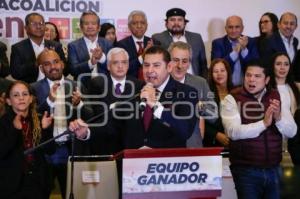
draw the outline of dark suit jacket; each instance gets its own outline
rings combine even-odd
[[[93,107],[93,109],[95,116],[103,114],[104,115],[91,123],[104,124],[102,130],[97,129],[97,132],[93,133],[90,140],[91,146],[91,153],[94,155],[102,155],[113,154],[119,152],[122,148],[123,150],[121,137],[117,134],[112,134],[108,132],[109,125],[113,125],[112,120],[112,111],[108,111],[110,105],[117,102],[126,101],[132,98],[141,90],[143,83],[135,78],[128,76],[126,78],[125,89],[121,96],[119,97],[114,94],[114,89],[113,82],[110,75],[105,76],[99,76],[91,79],[90,85],[88,90],[90,95],[99,96],[91,99],[95,104]],[[107,108],[105,113],[105,108],[97,102],[100,102],[105,104]]]
[[[0,77],[5,77],[9,75],[9,63],[6,53],[7,48],[5,44],[1,42],[0,43]]]
[[[226,59],[229,63],[231,67],[232,72],[233,74],[234,68],[234,61],[231,59],[230,54],[233,50],[232,45],[229,40],[226,34],[224,37],[213,40],[212,45],[211,56],[211,60],[215,59],[216,58],[222,58]],[[249,51],[247,56],[244,58],[243,58],[240,53],[239,57],[242,69],[243,72],[243,68],[249,61],[258,59],[260,57],[259,56],[255,39],[249,37],[248,39],[248,43],[247,47],[248,51]]]
[[[211,92],[207,82],[204,78],[197,76],[192,75],[187,73],[185,76],[185,79],[184,84],[188,85],[196,89],[198,94],[198,100],[204,102],[202,103],[208,102],[212,102],[213,100]],[[202,147],[202,139],[200,134],[199,123],[198,121],[195,126],[195,128],[192,135],[187,141],[187,147],[193,147],[191,148],[198,147]],[[209,123],[212,123],[216,120],[212,119],[208,120],[206,119]],[[201,116],[205,116],[209,114],[206,113],[205,112],[201,113]],[[211,110],[212,112],[214,111],[212,110]]]
[[[91,117],[93,113],[92,114],[92,109],[88,106],[84,104],[82,108],[79,110],[68,105],[72,104],[72,92],[75,91],[75,90],[77,86],[76,82],[73,81],[65,78],[65,90],[66,100],[65,98],[66,104],[66,115],[72,117],[67,118],[68,125],[71,120],[73,120],[77,118],[77,112],[79,111],[81,116],[82,119],[86,120],[86,119]],[[49,95],[50,89],[48,82],[46,78],[44,78],[44,79],[34,83],[31,85],[35,93],[37,98],[38,108],[38,112],[42,114],[46,111],[49,113],[53,112],[48,104],[46,99]],[[75,139],[76,140],[75,145],[75,153],[80,155],[89,154],[89,151],[88,142],[82,141]],[[86,93],[85,89],[81,86],[81,90],[83,94]],[[53,131],[53,122],[52,124],[52,133]],[[70,144],[69,142],[69,147],[71,147]]]
[[[148,146],[154,148],[161,148],[186,147],[186,141],[191,135],[194,129],[196,121],[195,111],[195,105],[198,99],[197,97],[193,98],[188,94],[192,92],[197,92],[193,88],[175,81],[170,77],[164,90],[161,94],[159,101],[162,103],[165,108],[160,119],[152,118],[149,129],[145,132],[143,124],[142,112],[139,108],[140,99],[133,100],[133,107],[125,107],[123,108],[129,108],[118,115],[127,118],[125,119],[117,118],[116,124],[111,127],[115,127],[115,131],[111,130],[110,132],[116,132],[121,134],[124,148],[131,148],[136,149],[144,146]],[[179,116],[190,116],[190,117],[183,119]],[[191,111],[187,103],[191,105],[193,110]]]
[[[276,32],[271,36],[267,38],[266,38],[262,41],[261,56],[266,62],[269,62],[273,54],[277,52],[283,52],[287,53],[283,42],[281,36],[279,32]],[[299,42],[297,38],[294,38],[293,42],[293,46],[295,51],[295,55],[296,55],[298,44]],[[295,57],[292,61],[293,64],[295,60]]]
[[[300,80],[300,50],[297,51],[297,52],[293,66],[293,70],[295,78],[295,82],[296,80],[299,84]]]
[[[185,36],[188,44],[190,44],[192,48],[192,62],[191,60],[193,70],[195,74],[195,75],[199,75],[205,78],[207,77],[208,68],[207,67],[207,62],[204,43],[200,34],[187,31],[185,31]],[[169,45],[173,42],[173,40],[169,32],[166,29],[166,31],[159,33],[153,35],[152,38],[155,45],[159,45],[166,49],[168,49]]]
[[[25,161],[23,151],[24,153],[23,142],[23,135],[21,130],[16,129],[13,125],[13,121],[15,117],[15,113],[10,109],[0,120],[0,183],[0,194],[1,198],[21,198],[19,195],[22,188],[27,182],[23,182],[24,172],[24,165]],[[54,152],[48,146],[42,148],[38,150],[33,153],[34,157],[34,163],[36,168],[32,175],[32,179],[35,179],[37,184],[40,184],[39,190],[36,191],[43,193],[50,191],[50,184],[47,179],[48,173],[46,169],[46,163],[43,154]],[[41,142],[51,138],[52,136],[51,132],[47,129],[42,131],[42,137]]]
[[[22,80],[28,83],[31,83],[36,81],[38,76],[39,70],[37,66],[36,65],[36,59],[34,51],[31,42],[29,38],[26,39],[21,41],[13,45],[11,51],[11,56],[10,61],[11,63],[10,70],[12,77],[18,80]],[[54,48],[62,60],[66,63],[66,61],[62,46],[60,43],[53,41],[45,40],[45,47],[48,48]],[[68,68],[66,64],[65,63],[64,75],[68,75]]]
[[[76,80],[80,74],[87,73],[90,75],[92,71],[89,66],[88,62],[90,59],[89,52],[83,37],[81,38],[76,40],[68,44],[68,63],[70,67],[70,71]],[[99,37],[98,39],[98,43],[101,48],[102,48],[103,52],[103,53],[107,54],[110,49],[112,48],[112,44],[107,40],[103,38]],[[106,63],[102,64],[98,63],[97,65],[97,69],[99,73],[107,73],[107,70]],[[79,81],[83,82],[86,87],[88,86],[88,82],[90,79],[90,77],[85,77]]]
[[[141,66],[141,64],[138,59],[138,56],[136,46],[132,37],[133,36],[129,36],[117,42],[117,47],[120,47],[124,49],[128,52],[129,56],[129,69],[127,73],[129,75],[134,77],[138,77],[138,71]],[[145,48],[147,44],[150,39],[149,37],[145,36],[144,37],[144,46]]]

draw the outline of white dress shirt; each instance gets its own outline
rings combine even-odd
[[[240,112],[237,103],[232,95],[227,95],[221,103],[221,116],[223,124],[225,131],[229,137],[233,140],[245,139],[258,137],[266,128],[264,124],[263,120],[258,121],[253,123],[246,124],[242,124],[241,119]],[[295,135],[297,130],[297,126],[294,120],[289,118],[287,110],[281,110],[281,119],[275,123],[279,131],[282,135],[290,138]],[[260,102],[261,98],[257,100]]]
[[[91,50],[96,48],[99,44],[98,43],[98,37],[93,41],[89,40],[88,38],[84,37],[84,40],[88,50],[90,58],[92,57],[92,55]],[[89,60],[88,63],[89,66],[92,71],[91,76],[93,77],[98,76],[97,65],[98,64],[93,64],[92,65],[91,60]],[[100,60],[97,61],[102,64],[105,63],[106,59],[106,56],[104,52],[103,52],[101,57]]]

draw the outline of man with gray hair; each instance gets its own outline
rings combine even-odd
[[[152,41],[149,37],[145,36],[145,32],[147,31],[147,26],[148,26],[146,14],[142,11],[138,10],[134,10],[129,14],[128,19],[128,27],[132,34],[132,35],[125,38],[121,40],[117,43],[117,46],[123,48],[128,52],[129,56],[129,66],[128,75],[129,75],[143,79],[142,73],[141,68],[142,70],[141,64],[142,66],[142,55],[144,51],[148,48],[153,45]]]
[[[110,75],[101,75],[91,79],[89,89],[89,94],[97,97],[91,99],[95,102],[101,102],[102,105],[95,104],[93,108],[95,115],[103,114],[103,116],[97,121],[98,125],[100,123],[107,127],[112,119],[112,115],[110,110],[116,102],[121,101],[127,100],[132,97],[141,90],[142,86],[141,82],[135,78],[126,75],[129,67],[129,56],[127,52],[122,48],[117,47],[110,50],[107,55],[107,67]],[[101,155],[108,154],[112,154],[121,151],[121,139],[116,135],[111,135],[107,133],[93,133],[91,141],[91,154]]]
[[[207,81],[203,78],[199,76],[192,75],[187,72],[191,64],[192,56],[192,50],[191,46],[187,43],[181,41],[177,41],[170,44],[168,50],[171,56],[171,61],[173,61],[174,65],[171,72],[171,76],[176,80],[184,84],[186,84],[196,89],[198,96],[198,100],[203,104],[210,101],[213,98],[210,98],[210,90]],[[202,140],[204,136],[205,127],[204,126],[204,120],[200,117],[199,122],[197,122],[193,133],[191,137],[187,141],[187,147],[202,147]]]

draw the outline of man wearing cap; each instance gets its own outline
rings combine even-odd
[[[166,14],[165,26],[168,29],[160,33],[157,33],[152,36],[153,41],[155,45],[159,45],[166,49],[167,49],[172,42],[181,41],[185,42],[191,45],[192,49],[192,58],[191,65],[188,70],[188,73],[205,77],[207,76],[207,72],[208,70],[204,44],[202,38],[200,34],[191,32],[185,30],[186,25],[189,20],[185,19],[186,12],[179,8],[173,8],[168,10]]]

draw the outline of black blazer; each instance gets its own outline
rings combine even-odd
[[[125,89],[121,96],[116,96],[114,93],[114,88],[112,80],[110,75],[105,76],[99,76],[91,79],[90,85],[88,90],[90,95],[96,96],[96,98],[90,98],[94,104],[93,106],[94,116],[103,115],[92,122],[102,126],[103,127],[97,127],[95,131],[93,131],[90,141],[91,153],[94,155],[102,155],[113,154],[119,152],[123,148],[121,138],[119,134],[114,134],[109,132],[109,128],[113,128],[112,117],[113,119],[112,113],[115,109],[109,111],[110,105],[121,101],[126,101],[129,99],[133,99],[129,102],[131,103],[135,100],[134,97],[141,89],[144,84],[135,78],[128,76],[126,78]]]
[[[262,44],[260,50],[261,57],[263,58],[266,63],[269,63],[270,59],[274,53],[279,52],[283,52],[287,53],[283,42],[281,36],[279,32],[277,32],[272,35],[272,36],[265,38],[262,42]],[[297,38],[294,38],[293,42],[293,46],[295,51],[295,55],[296,55],[298,44],[299,42]],[[295,56],[294,59],[290,61],[292,61],[293,64],[295,60]]]
[[[127,73],[129,75],[134,77],[138,77],[138,71],[141,66],[141,64],[138,59],[137,49],[132,36],[129,36],[117,42],[116,46],[124,49],[128,52],[129,56],[129,69]],[[143,41],[144,47],[146,47],[148,42],[152,38],[145,36]]]
[[[5,77],[9,75],[9,63],[6,53],[7,48],[5,44],[1,42],[0,43],[0,77]]]
[[[0,182],[0,197],[3,198],[18,198],[18,197],[23,186],[24,166],[24,161],[25,161],[23,153],[24,152],[23,145],[23,138],[21,130],[16,129],[13,125],[13,121],[15,117],[15,113],[10,109],[0,120]],[[34,152],[34,163],[37,169],[37,173],[34,174],[35,178],[41,186],[43,190],[37,190],[43,193],[47,193],[49,191],[50,184],[47,177],[48,173],[46,169],[46,162],[44,158],[44,154],[47,153],[51,154],[54,151],[48,146],[40,149]],[[42,131],[42,137],[41,142],[51,138],[53,134],[47,129]]]
[[[186,147],[186,141],[192,134],[196,123],[195,106],[198,100],[198,95],[190,95],[190,93],[198,93],[195,89],[187,85],[181,84],[170,77],[170,78],[163,92],[162,92],[159,100],[165,108],[160,119],[155,118],[153,117],[147,132],[145,132],[143,124],[142,112],[139,108],[140,98],[133,100],[133,107],[124,107],[129,109],[125,112],[119,114],[127,119],[114,118],[115,124],[110,126],[115,128],[108,131],[118,133],[122,136],[123,148],[131,148],[135,149],[146,145],[147,146],[155,148],[163,148]],[[177,116],[190,116],[190,117],[183,119]],[[173,115],[171,110],[174,110]]]
[[[67,118],[67,123],[68,123],[77,118],[78,113],[80,113],[82,119],[84,120],[91,117],[93,115],[93,111],[89,105],[85,104],[85,101],[83,101],[84,105],[82,106],[80,110],[78,110],[75,108],[68,106],[72,104],[72,92],[75,91],[75,90],[77,86],[76,82],[65,78],[65,90],[66,100],[65,98],[66,104],[66,115],[72,117]],[[49,94],[50,90],[50,88],[48,82],[46,78],[32,84],[31,85],[35,94],[37,98],[38,110],[39,113],[42,114],[46,111],[49,113],[53,112],[52,111],[46,100]],[[89,151],[88,142],[75,139],[75,154],[80,155],[88,155]],[[86,94],[86,90],[82,85],[80,88],[82,95]],[[51,128],[51,132],[53,132],[53,122]],[[71,143],[67,143],[69,144],[69,149],[71,149]]]
[[[10,70],[12,77],[18,80],[22,80],[28,83],[31,83],[36,81],[38,76],[39,70],[37,66],[36,65],[36,58],[31,42],[29,38],[26,39],[21,41],[13,45],[11,49],[11,53],[10,62],[11,60]],[[61,59],[65,64],[64,75],[68,75],[68,68],[66,64],[66,61],[62,46],[60,43],[54,41],[44,40],[45,42],[45,48],[49,48],[53,49],[57,52]]]

